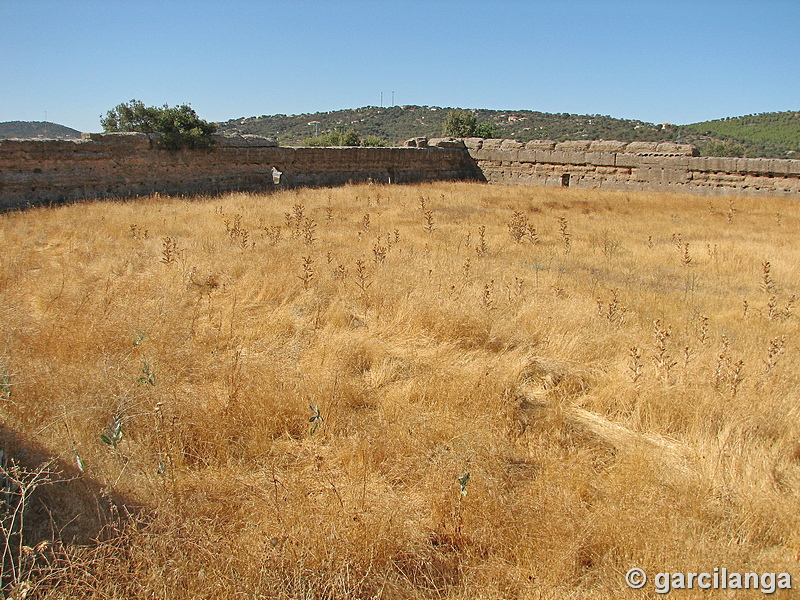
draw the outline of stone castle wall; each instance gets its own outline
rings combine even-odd
[[[154,193],[175,194],[216,193],[230,191],[263,191],[283,187],[340,185],[349,182],[409,183],[445,180],[475,180],[499,183],[621,190],[662,190],[714,194],[762,194],[795,196],[800,194],[800,160],[722,158],[694,156],[692,146],[643,142],[562,142],[535,141],[524,144],[511,140],[462,139],[412,140],[414,147],[374,148],[282,148],[258,136],[219,137],[213,150],[169,151],[158,148],[157,134],[125,134],[90,134],[79,140],[0,140],[0,210],[46,203],[59,203],[89,198],[108,197],[126,198]]]
[[[167,151],[158,147],[156,134],[127,133],[123,134],[89,134],[80,140],[0,140],[0,210],[46,203],[58,203],[98,197],[131,197],[153,193],[176,194],[216,193],[230,191],[263,191],[283,187],[340,185],[349,182],[410,183],[427,181],[483,179],[474,162],[464,150],[448,148],[300,148],[278,147],[268,140],[254,136],[219,137],[213,150]]]
[[[464,143],[470,156],[475,160],[487,181],[494,183],[524,184],[546,186],[565,186],[591,189],[680,191],[704,194],[759,194],[792,196],[800,194],[800,160],[728,158],[694,156],[693,148],[687,145],[650,142],[562,142],[535,141],[524,144],[511,140],[485,140],[478,138],[466,138]]]

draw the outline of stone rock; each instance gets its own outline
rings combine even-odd
[[[414,138],[411,138],[402,143],[402,146],[409,147],[418,147],[423,148],[428,146],[428,139],[425,137],[418,137]]]
[[[620,153],[624,152],[627,145],[625,142],[610,140],[596,140],[589,143],[589,151],[594,152],[603,152]]]
[[[113,132],[109,133],[82,133],[82,140],[85,140],[120,146],[140,148],[149,148],[150,142],[149,134],[137,132]]]
[[[631,142],[626,146],[625,153],[634,154],[640,154],[653,153],[658,152],[658,142]]]
[[[500,149],[507,150],[515,150],[524,149],[525,145],[522,143],[515,140],[507,139],[500,144]]]
[[[467,148],[471,150],[480,150],[483,145],[484,138],[476,137],[469,137],[467,138],[463,138],[464,143]]]
[[[218,145],[222,147],[278,147],[277,141],[273,139],[253,134],[235,134],[231,135],[217,134],[212,136],[213,141]]]
[[[588,151],[590,146],[590,142],[582,140],[570,140],[568,141],[560,142],[556,144],[555,149],[557,151],[577,152],[580,151]]]
[[[500,149],[501,145],[505,140],[496,138],[488,138],[483,140],[482,149],[485,150],[495,150]]]
[[[554,150],[556,146],[556,142],[549,140],[533,140],[526,143],[524,147],[528,150],[541,151],[550,151]]]
[[[432,138],[428,140],[428,146],[434,147],[445,148],[460,148],[464,149],[466,146],[463,140],[458,138],[446,137],[448,138]]]

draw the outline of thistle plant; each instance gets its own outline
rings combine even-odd
[[[369,275],[364,260],[360,259],[356,261],[355,284],[364,296],[372,283],[369,279]]]
[[[378,241],[373,246],[373,251],[374,261],[376,265],[383,263],[387,255],[388,250],[386,246],[382,246]]]
[[[0,581],[4,590],[9,593],[8,598],[23,598],[38,587],[35,576],[38,567],[37,562],[50,545],[45,541],[41,542],[33,547],[27,544],[25,519],[33,496],[37,489],[53,483],[58,474],[54,469],[52,461],[31,469],[23,467],[13,460],[6,457],[4,451],[0,448],[0,553]]]
[[[565,217],[558,217],[559,225],[559,229],[562,241],[564,254],[568,254],[571,250],[571,233],[568,232],[568,223]]]
[[[310,256],[308,257],[304,256],[302,259],[302,274],[297,277],[303,282],[304,289],[308,289],[315,275],[313,265],[313,260]]]
[[[425,222],[424,229],[426,233],[430,234],[435,230],[433,215],[433,210],[426,210],[423,214]]]
[[[632,382],[636,383],[641,376],[642,372],[643,364],[641,360],[642,358],[642,352],[638,346],[632,346],[629,350],[630,363],[629,364],[629,369]]]
[[[784,349],[786,341],[786,336],[782,336],[778,338],[774,338],[770,340],[767,354],[767,358],[765,361],[765,369],[766,373],[769,373],[777,366],[778,358]]]
[[[655,351],[653,359],[660,378],[665,382],[669,382],[669,375],[671,370],[677,363],[668,352],[667,346],[667,342],[671,336],[671,327],[667,326],[663,326],[659,318],[654,321],[654,331]]]
[[[317,225],[314,219],[307,218],[303,221],[302,230],[302,234],[306,245],[310,246],[316,241],[315,232]]]
[[[527,217],[520,211],[514,211],[512,216],[507,226],[508,228],[509,234],[516,243],[521,243],[528,231],[528,224]]]
[[[698,320],[698,324],[697,337],[701,344],[705,346],[708,336],[708,327],[709,317],[705,315],[699,315]]]
[[[761,283],[762,290],[769,294],[775,294],[776,290],[774,282],[771,275],[771,264],[769,261],[765,261],[762,265],[762,285]]]
[[[486,227],[482,225],[478,227],[478,234],[479,238],[478,243],[476,249],[476,253],[480,256],[484,256],[488,252],[488,248],[485,237]]]
[[[162,239],[162,255],[161,262],[167,264],[173,264],[176,260],[179,253],[176,240],[168,236]]]
[[[735,207],[733,199],[732,198],[729,202],[729,206],[728,210],[726,214],[726,218],[728,223],[732,223],[733,218],[737,212],[737,210]]]

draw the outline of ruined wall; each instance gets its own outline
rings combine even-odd
[[[649,142],[562,142],[535,141],[524,144],[511,140],[482,140],[478,138],[468,138],[464,141],[471,157],[476,161],[487,181],[494,183],[524,184],[546,186],[565,186],[591,189],[680,191],[705,194],[759,194],[792,196],[800,194],[800,160],[725,158],[693,156],[692,147],[687,145]]]
[[[130,197],[158,192],[168,194],[215,193],[229,191],[263,191],[275,188],[273,169],[280,173],[280,187],[337,185],[352,182],[410,183],[428,181],[482,178],[474,162],[463,150],[441,148],[285,148],[258,137],[219,138],[214,149],[172,152],[158,148],[158,135],[130,134],[88,134],[81,140],[0,140],[0,210],[46,203],[57,203],[97,197]]]
[[[0,140],[0,210],[46,203],[56,203],[98,197],[130,197],[154,193],[177,194],[215,193],[230,191],[262,191],[274,189],[275,171],[280,172],[280,187],[340,185],[349,182],[409,183],[445,180],[475,180],[501,183],[620,190],[660,190],[715,194],[762,194],[795,196],[800,194],[800,160],[695,157],[692,146],[649,142],[578,141],[558,143],[540,140],[524,144],[511,140],[464,139],[413,140],[414,147],[376,148],[285,148],[253,135],[219,139],[214,149],[170,152],[159,148],[157,134],[89,134],[81,140]]]

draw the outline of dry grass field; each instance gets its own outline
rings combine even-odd
[[[536,599],[653,597],[653,585],[636,592],[624,584],[628,568],[657,572],[739,571],[800,574],[800,339],[794,293],[800,293],[800,207],[795,200],[588,191],[442,183],[416,186],[366,185],[186,200],[159,197],[38,209],[0,215],[0,440],[4,449],[3,568],[5,591],[32,598]],[[761,591],[678,590],[679,597],[762,597]]]

